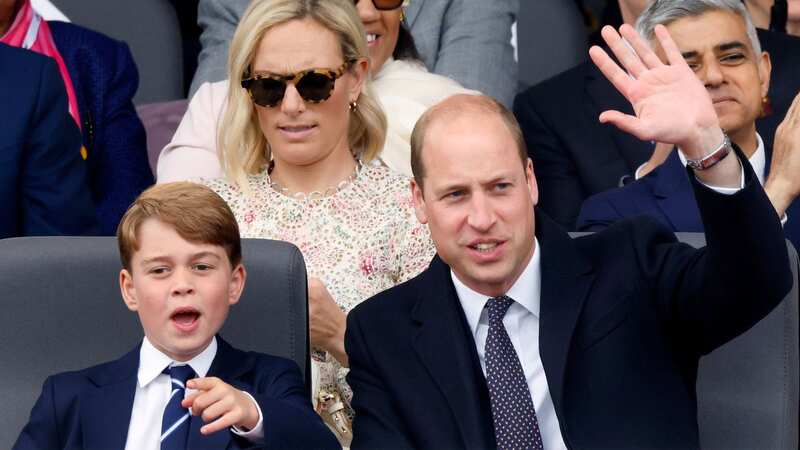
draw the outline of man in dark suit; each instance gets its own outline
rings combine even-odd
[[[679,0],[663,0],[650,5],[639,17],[640,30],[647,35],[658,22],[665,25],[675,37],[678,46],[713,100],[721,125],[749,159],[779,216],[789,215],[783,230],[795,246],[800,245],[800,202],[794,201],[800,191],[800,179],[797,175],[798,163],[793,162],[800,157],[800,94],[795,99],[771,146],[757,132],[755,123],[762,110],[762,99],[770,84],[770,57],[766,52],[761,52],[758,40],[749,36],[755,36],[755,28],[746,19],[746,11],[740,3],[731,1],[732,9],[696,2],[689,5]],[[619,219],[639,214],[650,214],[674,231],[703,232],[703,226],[684,167],[684,157],[676,150],[671,152],[665,161],[646,176],[623,187],[595,194],[584,202],[577,224],[579,231],[599,231]]]
[[[4,208],[0,218],[0,238],[36,235],[91,235],[100,232],[86,178],[86,167],[80,156],[81,140],[80,133],[68,113],[66,92],[55,62],[49,58],[29,51],[0,44],[0,137],[0,204]]]
[[[628,25],[620,30],[640,56],[631,53],[613,28],[603,29],[604,37],[628,74],[597,46],[589,54],[616,87],[627,94],[639,118],[608,110],[600,118],[642,138],[679,144],[698,165],[690,177],[707,225],[709,247],[698,251],[676,242],[673,234],[646,217],[625,221],[602,233],[574,239],[534,207],[539,199],[531,161],[526,158],[520,130],[509,112],[487,98],[455,96],[432,108],[419,120],[412,137],[413,191],[417,217],[429,226],[438,255],[424,273],[359,305],[348,316],[346,339],[355,414],[353,448],[616,448],[698,448],[695,383],[699,357],[746,330],[780,302],[792,283],[778,218],[744,157],[724,140],[710,99],[663,28],[656,29],[670,63],[664,66]],[[741,187],[733,196],[720,190]]]
[[[537,168],[537,175],[541,196],[539,207],[568,230],[573,230],[582,203],[589,196],[619,186],[627,180],[632,180],[636,169],[648,160],[653,152],[655,143],[640,140],[611,126],[597,123],[597,117],[603,110],[612,109],[633,113],[628,104],[591,62],[586,62],[523,92],[515,99],[514,112],[523,130],[529,153]],[[768,97],[772,112],[757,121],[757,126],[766,146],[771,147],[775,131],[800,87],[800,38],[758,29],[758,35],[763,49],[770,54],[773,68]],[[624,20],[631,25],[645,5],[641,0],[620,0]],[[641,4],[631,8],[628,4]]]

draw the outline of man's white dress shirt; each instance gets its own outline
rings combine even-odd
[[[217,351],[217,342],[214,336],[209,344],[202,352],[192,359],[186,362],[176,362],[153,346],[145,336],[141,346],[136,388],[125,448],[127,450],[159,450],[163,414],[171,393],[171,383],[170,376],[161,372],[168,366],[188,365],[192,368],[199,378],[206,377]],[[264,435],[262,413],[256,401],[250,394],[245,392],[256,405],[259,415],[258,425],[248,432],[244,432],[233,427],[231,431],[251,441],[262,439]],[[190,395],[194,390],[186,389],[185,396]],[[198,416],[193,416],[191,420],[203,420]],[[223,433],[228,431],[221,430],[217,432]]]
[[[541,281],[541,260],[538,240],[535,240],[534,253],[528,265],[506,295],[514,300],[503,319],[503,323],[520,361],[528,386],[536,413],[544,448],[548,450],[559,450],[566,449],[561,433],[539,351],[539,324]],[[482,370],[486,376],[485,347],[488,332],[488,313],[484,307],[490,298],[474,291],[462,283],[451,270],[451,277],[474,339]]]

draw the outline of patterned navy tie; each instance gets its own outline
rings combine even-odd
[[[487,304],[489,323],[489,327],[485,350],[486,371],[497,446],[500,449],[544,449],[535,411],[523,369],[503,323],[503,318],[514,300],[506,296],[490,298]]]
[[[171,377],[171,395],[163,413],[160,441],[160,450],[185,450],[187,447],[187,442],[190,426],[190,413],[188,409],[181,406],[181,402],[184,398],[186,381],[196,376],[194,371],[189,365],[183,365],[165,368],[163,372]]]

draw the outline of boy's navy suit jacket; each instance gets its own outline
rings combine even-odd
[[[29,423],[24,427],[13,450],[44,449],[76,449],[96,450],[121,449],[125,447],[136,387],[140,345],[119,359],[79,371],[62,373],[48,378],[45,382],[42,393],[33,408]],[[265,443],[254,445],[226,429],[204,437],[198,432],[203,423],[199,416],[191,416],[190,433],[187,448],[232,449],[263,447],[270,448],[341,448],[336,439],[313,410],[299,370],[293,362],[282,358],[236,349],[217,336],[218,350],[207,375],[217,377],[237,388],[253,395],[262,411]]]

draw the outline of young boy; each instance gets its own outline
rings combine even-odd
[[[288,360],[233,348],[216,334],[224,323],[230,306],[238,302],[247,274],[241,262],[241,244],[236,220],[226,203],[211,190],[200,185],[182,182],[155,186],[143,192],[125,214],[116,232],[123,266],[118,279],[126,307],[138,313],[145,335],[142,344],[118,360],[79,371],[49,376],[14,449],[133,449],[137,450],[264,447],[271,448],[340,448],[337,441],[310,406],[297,365]]]

